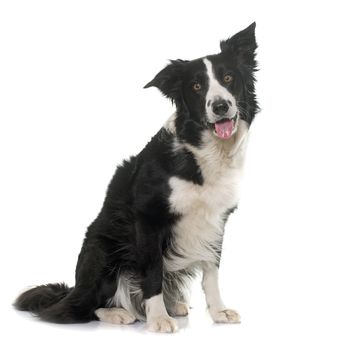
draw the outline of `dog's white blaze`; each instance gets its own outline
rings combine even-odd
[[[246,146],[248,128],[246,122],[240,120],[237,131],[230,139],[224,141],[214,137],[210,131],[204,132],[203,137],[204,146],[199,149],[188,144],[184,146],[193,153],[200,168],[204,179],[204,185],[198,185],[175,176],[170,178],[169,183],[172,191],[169,199],[171,211],[182,215],[174,228],[174,239],[172,243],[176,252],[182,254],[163,258],[165,267],[169,271],[177,271],[204,261],[216,264],[218,257],[215,248],[220,245],[223,233],[223,214],[229,209],[237,205],[239,197],[239,184],[241,176]]]
[[[235,97],[218,81],[214,75],[212,64],[207,58],[204,58],[203,61],[206,67],[207,71],[209,87],[206,96],[206,103],[205,101],[206,111],[207,115],[210,122],[215,123],[215,116],[212,110],[211,104],[218,99],[223,99],[231,102],[231,103],[228,113],[232,118],[238,111]],[[212,101],[211,102],[210,106],[208,106],[208,101]]]

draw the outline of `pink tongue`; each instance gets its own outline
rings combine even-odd
[[[215,130],[218,137],[222,139],[227,139],[231,137],[233,130],[234,125],[234,121],[232,120],[227,120],[223,121],[215,123]]]

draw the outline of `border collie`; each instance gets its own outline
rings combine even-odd
[[[236,323],[241,319],[237,312],[226,307],[221,298],[218,283],[218,275],[225,223],[237,205],[239,184],[246,149],[248,130],[258,110],[254,87],[256,66],[255,53],[257,46],[255,38],[255,23],[220,44],[221,52],[190,61],[182,60],[173,60],[144,87],[156,87],[176,105],[176,111],[139,154],[125,161],[118,167],[109,185],[102,209],[95,220],[88,228],[76,266],[76,284],[71,289],[65,284],[48,284],[35,287],[21,294],[14,303],[17,309],[32,312],[44,320],[57,323],[76,323],[97,320],[118,324],[130,324],[138,320],[146,320],[148,330],[159,332],[174,332],[177,328],[176,320],[171,316],[186,316],[188,312],[187,301],[190,281],[198,272],[202,272],[202,285],[210,315],[215,322]]]

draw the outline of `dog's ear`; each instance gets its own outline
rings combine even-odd
[[[171,60],[169,64],[162,70],[156,75],[154,79],[144,86],[144,88],[152,87],[152,86],[156,87],[167,97],[176,102],[180,95],[184,67],[187,61],[179,60]]]
[[[226,40],[220,42],[221,53],[231,53],[235,55],[240,63],[241,63],[255,67],[256,64],[255,59],[255,51],[257,47],[255,36],[255,31],[256,23],[254,22],[245,29],[239,32],[230,38]]]

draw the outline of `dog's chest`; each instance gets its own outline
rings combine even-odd
[[[236,158],[232,157],[224,158],[216,156],[201,158],[199,153],[198,161],[203,177],[204,181],[202,185],[198,185],[188,181],[175,177],[171,177],[169,183],[171,190],[171,194],[169,200],[171,211],[180,214],[180,218],[173,229],[173,235],[172,250],[176,253],[167,257],[164,262],[167,270],[173,271],[183,269],[192,264],[202,261],[210,261],[214,263],[217,261],[221,245],[224,226],[224,216],[227,211],[237,205],[239,195],[238,191],[242,168],[242,159],[237,158],[243,155],[239,153]]]

